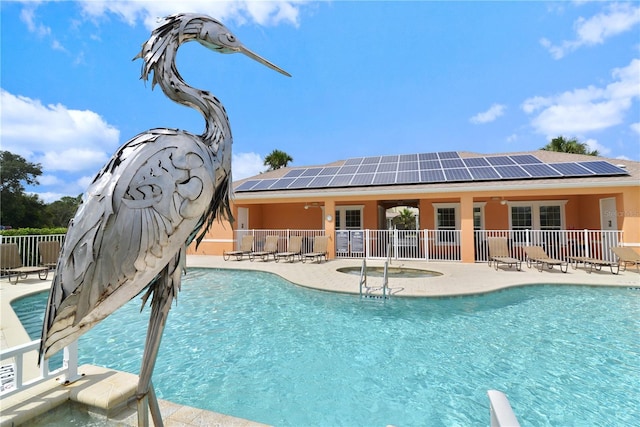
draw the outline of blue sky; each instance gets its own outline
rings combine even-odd
[[[294,166],[315,165],[358,156],[445,151],[470,151],[484,154],[536,150],[558,135],[577,138],[608,157],[640,160],[640,5],[636,2],[390,2],[290,2],[198,1],[123,1],[1,1],[1,147],[44,166],[39,186],[27,188],[47,202],[82,193],[97,171],[120,146],[135,135],[155,127],[181,128],[199,134],[205,125],[199,113],[169,101],[160,90],[140,80],[141,60],[132,61],[159,17],[178,12],[199,12],[222,20],[247,47],[293,74],[289,79],[242,55],[218,55],[193,42],[180,47],[177,67],[189,84],[216,94],[226,107],[233,131],[233,174],[235,180],[264,171],[263,158],[275,148],[291,154]]]

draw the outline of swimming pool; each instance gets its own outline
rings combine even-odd
[[[636,406],[640,396],[640,290],[564,286],[533,286],[511,289],[482,296],[435,299],[394,298],[385,302],[300,288],[272,274],[247,271],[192,269],[183,282],[183,289],[169,316],[153,379],[159,398],[279,426],[376,425],[487,425],[489,420],[487,390],[493,388],[505,391],[522,425],[640,425],[640,414]],[[139,314],[140,301],[135,299],[80,339],[80,361],[138,374],[149,311]],[[36,304],[25,309],[44,314],[45,295],[23,299],[18,305]],[[36,325],[35,338],[39,338],[40,323]]]

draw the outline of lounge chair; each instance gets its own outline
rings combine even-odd
[[[60,241],[44,241],[38,243],[39,263],[42,266],[52,269],[56,268],[58,260],[60,253]]]
[[[592,273],[592,271],[600,271],[604,265],[610,268],[612,274],[619,274],[619,269],[620,263],[612,261],[590,257],[572,256],[567,257],[571,265],[574,270],[577,269],[580,263],[584,263],[585,269],[587,273]]]
[[[319,263],[324,256],[325,261],[327,261],[327,252],[328,236],[316,236],[314,239],[313,248],[312,252],[307,253],[303,254],[302,260],[304,264],[306,259],[314,260]]]
[[[26,279],[29,274],[38,273],[39,278],[42,280],[46,280],[48,275],[49,268],[42,266],[35,266],[27,267],[23,266],[16,244],[0,244],[0,269],[3,274],[7,274],[10,283],[17,284],[18,279]],[[12,282],[12,278],[15,278],[15,282]]]
[[[520,272],[522,261],[510,255],[507,240],[507,238],[501,237],[489,237],[487,239],[489,254],[488,264],[490,268],[492,263],[497,271],[499,266],[501,264],[507,265],[510,269],[513,265]]]
[[[225,261],[229,260],[234,255],[238,261],[242,260],[244,255],[248,255],[251,260],[251,256],[253,244],[253,234],[247,234],[242,237],[240,248],[239,250],[231,251],[227,252],[223,250],[223,258]]]
[[[283,252],[276,252],[275,257],[276,262],[278,262],[280,258],[284,258],[291,262],[295,261],[295,257],[297,256],[302,260],[302,236],[291,236],[288,244],[287,251]]]
[[[266,237],[263,249],[261,251],[257,251],[251,252],[250,256],[250,260],[253,261],[256,257],[260,258],[264,261],[268,261],[269,256],[273,256],[275,260],[275,257],[278,247],[279,236],[275,235],[270,235]]]
[[[640,254],[631,247],[625,247],[619,246],[617,247],[612,247],[611,249],[613,253],[617,256],[619,260],[619,264],[622,265],[622,270],[625,271],[628,263],[636,266],[636,270],[640,273]]]
[[[552,269],[554,265],[558,265],[561,272],[566,273],[568,269],[568,263],[565,261],[554,259],[548,256],[544,249],[540,246],[525,246],[524,250],[526,254],[526,261],[529,268],[535,263],[537,269],[542,272],[545,265],[550,269]]]

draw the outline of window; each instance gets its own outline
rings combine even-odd
[[[337,206],[335,212],[335,226],[336,230],[361,230],[363,222],[363,206]]]
[[[562,222],[561,219],[561,208],[558,204],[554,206],[540,206],[540,230],[560,230]]]
[[[553,201],[513,202],[509,202],[510,210],[510,228],[513,230],[561,230],[564,226],[564,207],[567,201],[565,200],[555,200]]]

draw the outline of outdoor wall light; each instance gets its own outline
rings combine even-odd
[[[327,215],[326,218],[327,221],[330,222],[331,222],[333,218],[332,215]]]

